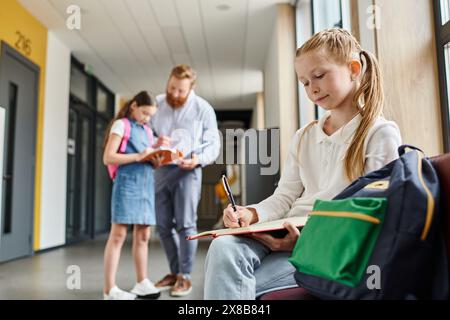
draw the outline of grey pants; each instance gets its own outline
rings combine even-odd
[[[169,262],[171,273],[178,274],[180,273],[187,274],[191,273],[197,249],[198,240],[186,240],[186,237],[197,233],[197,209],[201,194],[201,187],[202,173],[201,168],[197,168],[191,171],[186,171],[174,166],[168,166],[155,170],[156,208],[156,222],[161,242]]]

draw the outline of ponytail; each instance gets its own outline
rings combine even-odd
[[[352,181],[358,177],[364,175],[365,164],[364,143],[370,129],[378,117],[382,115],[382,111],[384,102],[384,94],[382,84],[381,71],[378,62],[374,55],[369,52],[362,50],[360,53],[361,62],[364,67],[364,59],[366,63],[366,69],[363,75],[360,86],[354,95],[353,104],[356,105],[362,117],[362,119],[354,135],[351,143],[346,153],[344,160],[345,171],[348,179]]]

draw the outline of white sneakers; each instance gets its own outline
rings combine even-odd
[[[148,279],[145,279],[139,283],[137,283],[131,291],[134,294],[143,299],[157,299],[160,295],[161,293],[159,289],[155,287],[153,283]]]
[[[104,300],[134,300],[138,297],[144,299],[158,299],[161,293],[160,290],[156,288],[152,282],[148,279],[145,279],[139,283],[137,283],[131,291],[131,293],[121,289],[116,286],[112,288],[108,294],[104,294]]]
[[[136,295],[132,293],[127,292],[123,290],[122,290],[116,286],[112,288],[111,288],[108,294],[105,294],[104,292],[104,300],[134,300],[136,299]]]

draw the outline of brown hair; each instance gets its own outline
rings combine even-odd
[[[146,91],[141,91],[123,105],[113,119],[109,123],[105,132],[104,140],[103,145],[103,149],[105,148],[108,140],[111,128],[114,122],[119,119],[125,118],[130,116],[131,106],[135,101],[138,107],[143,106],[156,106],[155,102],[151,95]]]
[[[323,50],[330,55],[333,60],[339,63],[347,63],[353,60],[359,60],[363,66],[361,82],[353,98],[353,103],[362,117],[361,121],[346,152],[344,159],[344,167],[347,178],[352,181],[360,176],[364,175],[365,162],[364,147],[364,142],[367,136],[369,130],[375,121],[382,113],[384,102],[384,93],[382,85],[382,78],[381,73],[377,59],[373,54],[362,49],[358,42],[351,33],[343,29],[337,28],[331,28],[317,33],[298,49],[296,53],[296,57],[308,52],[316,50]]]
[[[171,77],[175,77],[179,79],[191,79],[191,83],[192,87],[195,83],[197,78],[197,74],[195,70],[189,66],[184,64],[182,64],[174,67],[171,72],[170,75],[169,80]]]

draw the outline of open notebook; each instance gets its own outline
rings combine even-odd
[[[288,221],[295,225],[295,226],[299,228],[303,227],[306,223],[308,217],[291,217],[278,220],[254,224],[247,227],[235,228],[221,229],[202,232],[198,234],[187,237],[187,240],[193,240],[201,238],[213,237],[214,238],[219,236],[228,235],[241,235],[260,232],[270,233],[277,237],[283,237],[288,231],[283,226],[284,223]]]
[[[161,160],[161,166],[168,165],[176,165],[179,160],[185,159],[189,159],[193,153],[201,153],[202,149],[211,144],[211,142],[206,142],[194,148],[190,151],[185,154],[178,149],[177,148],[162,146],[156,149],[145,158],[141,161],[147,161],[154,162],[159,157]]]
[[[141,161],[148,161],[152,162],[157,160],[158,156],[161,160],[161,164],[162,166],[170,164],[176,164],[176,162],[184,157],[183,153],[177,149],[163,146],[161,146],[151,153],[145,158]]]

